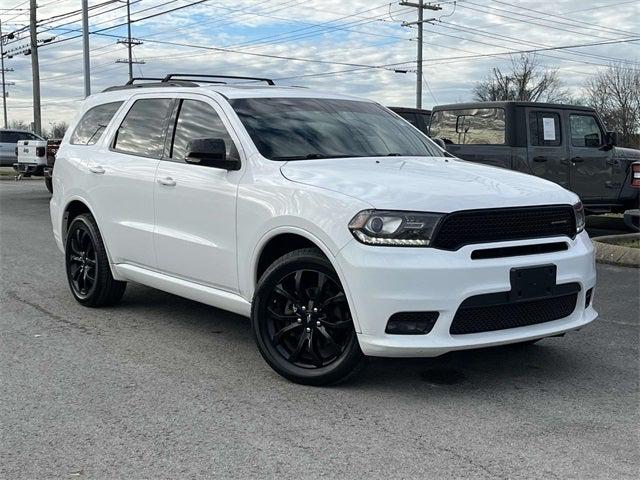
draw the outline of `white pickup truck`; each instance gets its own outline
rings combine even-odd
[[[55,158],[60,142],[60,140],[21,140],[17,142],[16,151],[17,162],[13,164],[13,167],[20,177],[40,176],[44,176],[47,189],[52,193],[52,184],[51,175]]]

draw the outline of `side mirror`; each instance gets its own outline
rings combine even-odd
[[[605,137],[605,142],[607,146],[612,147],[617,145],[618,136],[617,132],[613,131],[607,131]]]
[[[186,163],[228,170],[240,170],[240,161],[237,159],[226,159],[226,146],[224,140],[213,138],[206,138],[204,139],[195,139],[190,142],[187,147],[187,153],[185,159]]]
[[[432,138],[433,142],[437,144],[440,148],[446,151],[446,145],[443,139],[441,138]]]

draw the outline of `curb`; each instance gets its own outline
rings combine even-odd
[[[595,249],[596,262],[606,263],[629,267],[640,267],[640,249],[636,248],[628,247],[616,244],[617,242],[632,239],[640,239],[640,233],[632,233],[630,234],[614,235],[598,237],[592,239]]]

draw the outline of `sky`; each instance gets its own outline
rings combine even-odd
[[[144,42],[134,48],[135,59],[146,62],[134,66],[134,76],[158,77],[170,72],[259,76],[277,79],[277,83],[304,86],[318,90],[352,94],[395,106],[415,106],[417,27],[402,25],[417,19],[417,9],[379,0],[210,0],[193,5],[197,0],[131,0],[132,36]],[[640,60],[640,0],[462,0],[437,2],[442,10],[425,12],[424,38],[423,107],[470,100],[473,87],[495,67],[507,67],[518,52],[562,46],[574,48],[539,51],[538,58],[545,68],[556,69],[566,85],[577,96],[587,78],[614,61],[634,69]],[[42,41],[53,39],[39,48],[43,128],[54,122],[69,122],[81,106],[84,95],[81,38],[76,38],[81,28],[80,15],[64,16],[79,9],[82,0],[40,0],[37,16],[40,23],[38,38]],[[121,1],[90,0],[90,43],[92,92],[127,82],[127,65],[114,62],[127,57],[126,46],[117,42],[126,35],[126,3]],[[10,82],[7,101],[9,120],[32,121],[31,57],[22,52],[30,40],[26,31],[4,47],[14,57],[5,59],[6,82]],[[23,28],[29,23],[28,0],[0,0],[3,35]]]

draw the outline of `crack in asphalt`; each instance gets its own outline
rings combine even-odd
[[[73,322],[51,311],[39,304],[24,298],[14,291],[11,290],[7,292],[7,295],[14,299],[31,307],[48,317],[67,326],[71,327],[80,331],[84,333],[91,334],[90,330],[84,325]]]

